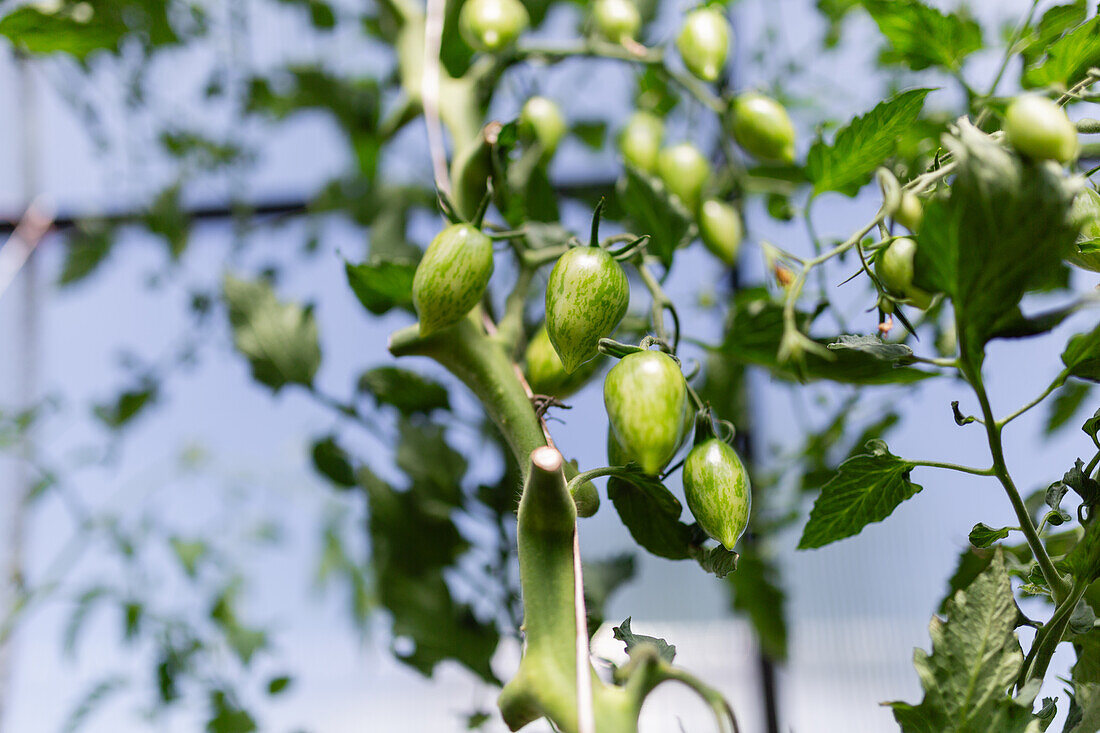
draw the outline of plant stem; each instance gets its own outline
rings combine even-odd
[[[1028,512],[1021,496],[1008,471],[1004,456],[1002,438],[1002,426],[995,420],[981,374],[980,368],[975,367],[965,347],[961,359],[961,372],[970,384],[978,399],[981,407],[991,455],[993,462],[993,472],[1002,485],[1011,503],[1019,521],[1021,530],[1056,600],[1060,601],[1068,595],[1070,589],[1065,580],[1054,566]]]
[[[994,468],[980,469],[953,463],[930,461],[909,461],[917,466],[946,469],[979,476],[996,476]]]
[[[1019,409],[998,422],[998,428],[1002,428],[1010,422],[1039,404],[1056,389],[1064,384],[1065,380],[1069,375],[1069,368],[1062,371],[1048,386],[1040,395]]]

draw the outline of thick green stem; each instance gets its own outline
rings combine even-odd
[[[416,324],[391,334],[388,348],[394,356],[418,355],[429,357],[437,361],[458,377],[478,398],[491,419],[500,430],[525,476],[531,451],[546,444],[543,428],[517,375],[514,364],[503,346],[489,337],[475,320],[478,314],[478,309],[454,326],[421,338]]]
[[[518,672],[501,692],[499,704],[504,720],[513,731],[545,715],[564,733],[578,733],[576,638],[580,634],[587,635],[587,630],[577,626],[574,563],[576,513],[568,491],[560,453],[551,447],[541,447],[531,454],[523,493],[520,503],[517,529],[520,573],[524,605],[525,650]],[[592,712],[598,733],[636,733],[640,702],[631,698],[624,689],[605,685],[590,668],[592,696]]]

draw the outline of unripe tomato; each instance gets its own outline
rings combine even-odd
[[[519,0],[466,0],[460,12],[460,31],[469,45],[478,50],[490,52],[497,52],[511,45],[529,26],[530,20],[527,10]]]
[[[705,246],[726,265],[733,266],[736,262],[743,235],[743,227],[740,215],[734,207],[718,199],[706,199],[700,208],[698,219],[700,235]]]
[[[563,116],[557,104],[548,98],[540,96],[535,96],[528,99],[521,110],[518,121],[520,133],[527,138],[538,142],[544,152],[544,157],[548,159],[553,155],[567,130],[567,126]]]
[[[633,114],[619,136],[619,147],[626,161],[640,170],[651,173],[656,172],[657,160],[664,133],[664,124],[660,118],[648,112],[640,111]]]
[[[641,15],[633,0],[596,0],[593,9],[593,16],[596,30],[601,36],[614,43],[621,43],[625,41],[634,39],[641,25]]]
[[[732,103],[730,124],[732,132],[737,142],[746,152],[762,160],[792,162],[794,158],[795,131],[786,109],[776,101],[762,94],[750,92],[739,95]]]
[[[1096,272],[1100,272],[1100,216],[1100,195],[1093,188],[1086,188],[1075,197],[1071,211],[1071,218],[1079,230],[1075,251],[1067,259],[1079,267]]]
[[[599,247],[585,246],[572,248],[559,258],[550,274],[546,294],[546,320],[548,336],[562,362],[565,371],[571,375],[582,364],[598,356],[598,340],[610,336],[626,312],[629,302],[629,284],[623,268],[609,253]]]
[[[927,308],[931,300],[931,295],[914,285],[914,265],[917,243],[911,238],[902,237],[894,240],[877,258],[875,264],[875,272],[885,289],[892,294],[907,300],[920,309]]]
[[[679,53],[689,71],[702,80],[712,82],[718,78],[729,52],[730,44],[730,26],[724,14],[716,8],[704,7],[692,11],[687,14],[676,42]]]
[[[1033,158],[1054,160],[1064,164],[1077,158],[1079,147],[1076,128],[1061,107],[1045,97],[1031,94],[1018,97],[1007,107],[1005,118],[1005,133],[1008,140],[1017,151]]]
[[[683,486],[688,507],[702,529],[731,551],[747,525],[751,507],[751,490],[748,474],[735,450],[722,440],[712,437],[694,446],[687,456],[683,468]]]
[[[529,385],[534,393],[564,399],[577,391],[597,372],[605,359],[601,357],[585,362],[572,374],[566,372],[561,360],[551,342],[545,326],[538,329],[529,342],[525,354],[525,375]]]
[[[916,233],[919,228],[923,215],[923,205],[919,198],[913,193],[907,191],[902,194],[897,210],[894,213],[893,217],[895,221],[908,229],[912,232]]]
[[[455,224],[445,228],[433,239],[416,269],[412,290],[413,303],[419,318],[419,332],[424,336],[456,323],[480,302],[493,270],[492,241],[476,228],[468,224]]]
[[[690,212],[697,209],[702,191],[710,176],[711,170],[710,165],[704,156],[693,144],[685,142],[662,149],[657,157],[657,173],[669,191],[677,197]]]
[[[685,427],[684,416],[688,403],[686,382],[678,364],[667,354],[657,351],[642,351],[628,354],[608,372],[604,385],[605,405],[612,431],[627,460],[637,462],[645,472],[656,476],[680,447]]]

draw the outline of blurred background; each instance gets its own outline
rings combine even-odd
[[[363,368],[394,364],[385,347],[388,332],[413,321],[401,310],[372,318],[347,285],[344,263],[365,258],[370,234],[355,210],[355,84],[390,73],[392,54],[363,28],[374,3],[309,0],[168,4],[180,41],[151,53],[137,41],[78,59],[68,54],[22,55],[5,41],[0,57],[0,216],[17,223],[28,209],[57,223],[20,267],[13,239],[0,252],[0,500],[0,731],[458,731],[488,715],[483,730],[505,730],[494,714],[495,689],[449,661],[428,678],[393,658],[402,643],[375,599],[363,493],[336,489],[315,470],[311,445],[329,433],[381,477],[394,478],[394,416],[375,412],[362,422],[331,408],[352,391]],[[594,561],[634,552],[633,579],[611,597],[594,644],[598,656],[624,658],[609,629],[629,616],[636,632],[667,638],[678,647],[678,662],[729,695],[746,732],[766,731],[772,703],[782,731],[883,731],[896,727],[883,701],[920,698],[911,650],[929,647],[927,628],[974,523],[1015,523],[995,482],[917,468],[922,494],[858,536],[815,551],[795,551],[803,520],[772,538],[775,618],[785,617],[786,655],[768,684],[751,624],[732,611],[729,586],[693,565],[641,554],[609,505],[580,526],[583,554]],[[955,115],[964,99],[955,78],[878,67],[881,40],[869,16],[806,0],[740,0],[729,8],[735,36],[730,85],[768,89],[786,101],[798,128],[802,155],[823,123],[864,112],[892,88],[935,86],[928,106]],[[802,447],[803,425],[821,426],[840,410],[859,428],[896,412],[889,445],[897,455],[968,463],[986,449],[982,433],[955,427],[949,402],[969,397],[963,386],[940,380],[912,389],[881,388],[855,403],[849,387],[824,384],[799,391],[755,373],[750,377],[754,438],[762,465],[778,471]],[[516,68],[493,100],[491,117],[509,121],[533,92],[558,101],[571,124],[587,123],[603,147],[567,137],[550,170],[555,184],[582,186],[616,180],[621,166],[611,140],[630,112],[635,73],[623,63],[588,62]],[[324,353],[316,390],[270,390],[254,381],[234,345],[218,292],[226,273],[276,275],[278,298],[312,305]],[[1090,319],[1086,313],[1032,343],[1025,360],[1009,344],[992,347],[990,383],[995,411],[1012,410],[1020,395],[1037,394],[1059,370],[1059,345]],[[1051,413],[1037,409],[1007,433],[1009,463],[1023,489],[1037,489],[1067,455],[1089,450],[1088,438],[1074,428],[1050,432]],[[731,279],[697,246],[678,258],[668,286],[691,337],[707,342],[722,333],[713,303],[727,297]],[[562,452],[586,467],[603,465],[606,426],[598,378],[550,423]],[[740,278],[759,282],[764,277],[763,239],[800,253],[809,247],[804,223],[769,217],[764,199],[749,198]],[[476,402],[456,385],[448,440],[467,457],[469,485],[498,477],[501,463],[475,421]],[[976,0],[969,4],[991,47],[967,58],[966,76],[984,87],[998,70],[1001,37],[1033,4]],[[378,162],[380,179],[426,185],[432,179],[423,123],[417,119]],[[646,707],[644,731],[709,730],[708,711],[685,692],[661,690]],[[821,236],[843,238],[876,211],[878,193],[851,198],[829,195],[814,210]],[[585,3],[555,3],[533,38],[575,38]],[[688,109],[670,116],[669,137],[711,145],[713,120]],[[662,2],[644,40],[657,45],[670,40],[688,3]],[[853,333],[872,333],[877,321],[858,291],[839,290]],[[408,239],[423,246],[440,226],[440,217],[421,209],[409,220]],[[519,647],[505,640],[493,658],[498,676],[514,668]],[[562,210],[568,226],[583,232],[591,209],[573,204]],[[476,604],[480,591],[461,577],[450,577],[454,595]],[[447,385],[455,384],[440,367],[426,361],[413,366]]]

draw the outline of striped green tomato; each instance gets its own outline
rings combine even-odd
[[[735,450],[722,440],[712,437],[694,446],[687,456],[683,468],[683,486],[688,507],[702,529],[731,551],[747,526],[751,505],[751,490],[748,474]]]
[[[412,291],[413,303],[419,318],[420,335],[424,336],[456,323],[480,302],[493,270],[492,241],[475,227],[468,224],[454,224],[443,229],[430,244],[415,272]]]
[[[608,372],[604,385],[604,400],[611,428],[626,460],[638,463],[646,473],[657,475],[680,448],[687,423],[684,417],[688,407],[687,385],[679,366],[673,358],[661,351],[642,351],[628,354]]]
[[[586,362],[572,374],[566,372],[562,363],[549,338],[545,325],[539,328],[529,342],[525,354],[525,375],[529,385],[535,394],[551,396],[562,400],[578,391],[597,372],[605,359],[601,357]]]
[[[740,215],[734,207],[718,199],[708,199],[703,202],[698,215],[698,225],[701,238],[705,246],[726,265],[733,266],[736,262],[743,235],[743,227]]]
[[[629,304],[629,285],[623,268],[609,253],[598,247],[584,246],[572,248],[559,258],[550,274],[546,292],[546,321],[548,335],[567,373],[573,374],[582,364],[598,356],[598,343],[600,339],[610,336],[625,314]]]
[[[712,82],[717,79],[726,61],[730,46],[730,26],[724,14],[716,8],[704,7],[692,11],[687,14],[676,42],[677,48],[685,65],[692,74],[705,81]]]

